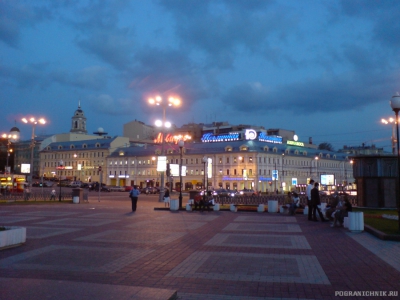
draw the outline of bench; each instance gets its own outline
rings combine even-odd
[[[254,208],[259,212],[264,212],[265,210],[265,205],[263,204],[231,204],[230,206],[230,210],[234,212],[237,212],[239,207],[240,209],[241,207],[245,208]]]
[[[219,210],[219,207],[220,205],[216,203],[214,204],[209,203],[205,204],[200,204],[190,203],[190,202],[186,204],[186,209],[187,211],[191,211],[196,210],[196,207],[199,207],[199,210],[204,211],[204,210],[206,207],[208,211],[210,211],[210,207],[213,207],[214,212],[215,211]]]

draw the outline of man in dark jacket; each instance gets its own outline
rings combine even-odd
[[[319,183],[315,182],[314,187],[311,191],[311,202],[313,209],[312,213],[312,217],[313,221],[318,221],[316,214],[317,210],[320,217],[321,221],[326,222],[324,221],[329,221],[325,219],[319,207],[317,206],[321,205],[319,191],[318,186],[319,188]]]

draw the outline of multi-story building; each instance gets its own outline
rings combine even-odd
[[[115,149],[120,149],[129,145],[129,139],[125,137],[116,137],[112,138],[104,137],[99,137],[95,139],[75,141],[55,142],[48,144],[45,148],[40,151],[40,162],[42,166],[42,173],[44,177],[50,178],[55,177],[61,179],[79,180],[84,182],[105,181],[100,179],[99,167],[101,167],[103,172],[108,173],[107,168],[106,159]]]
[[[307,184],[310,178],[322,183],[326,189],[330,189],[334,186],[353,182],[351,163],[346,155],[341,153],[304,147],[304,143],[287,140],[285,144],[280,136],[268,136],[264,133],[248,129],[243,132],[219,135],[207,134],[203,136],[202,143],[186,143],[183,148],[182,159],[182,164],[185,168],[183,179],[183,186],[185,190],[203,186],[207,183],[215,188],[237,189],[250,188],[263,191],[278,191],[282,192],[297,189],[302,185]],[[180,161],[180,147],[176,144],[165,144],[164,146],[158,145],[149,145],[145,147],[126,147],[118,149],[107,158],[108,171],[106,180],[113,185],[120,185],[127,182],[140,186],[160,186],[160,174],[157,170],[157,158],[163,153],[167,158],[168,164],[179,165]],[[168,181],[172,181],[173,187],[180,187],[178,170]]]

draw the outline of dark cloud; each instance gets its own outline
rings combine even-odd
[[[149,47],[145,47],[135,55],[135,66],[127,76],[131,76],[130,88],[138,92],[151,96],[159,93],[164,94],[178,95],[185,100],[185,104],[189,107],[191,103],[200,99],[208,96],[207,85],[203,78],[207,77],[207,74],[191,60],[188,56],[177,50],[169,49],[158,49]]]
[[[20,33],[22,28],[27,27],[31,27],[44,20],[51,18],[52,15],[50,10],[43,5],[36,5],[26,4],[22,2],[10,1],[0,1],[0,40],[9,46],[15,48],[19,46]]]
[[[95,66],[91,67],[84,68],[84,69],[74,73],[68,72],[64,70],[58,70],[54,71],[49,74],[50,78],[56,82],[70,86],[78,87],[84,89],[92,89],[96,90],[105,88],[107,84],[107,69],[103,67]]]
[[[31,89],[37,87],[41,89],[45,89],[51,84],[51,80],[47,75],[48,63],[38,63],[36,64],[30,64],[24,65],[20,68],[16,68],[4,65],[0,67],[0,76],[4,79],[2,80],[7,80],[10,84],[22,89]]]
[[[208,65],[221,68],[231,68],[237,55],[242,53],[243,50],[248,50],[252,53],[261,54],[265,52],[272,52],[272,48],[270,39],[281,39],[286,37],[289,29],[294,27],[295,18],[291,18],[289,9],[275,5],[275,2],[263,1],[175,1],[165,0],[160,2],[167,11],[171,12],[176,23],[176,32],[182,43],[186,46],[190,46],[194,49],[204,51],[208,57]]]
[[[363,75],[356,73],[338,76],[331,75],[326,77],[269,88],[263,86],[259,83],[247,83],[238,85],[231,88],[224,96],[222,100],[226,105],[231,107],[237,111],[258,114],[263,114],[272,113],[279,110],[296,114],[304,114],[306,115],[320,112],[357,111],[371,104],[383,101],[382,95],[389,95],[396,87],[396,74],[367,74]]]

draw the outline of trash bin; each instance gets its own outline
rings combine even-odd
[[[73,203],[80,203],[81,198],[83,202],[83,189],[81,188],[74,188],[73,187],[72,192]]]
[[[278,201],[276,200],[268,200],[268,212],[271,213],[277,213],[278,211]]]
[[[179,199],[171,199],[170,202],[170,210],[173,211],[178,211],[179,209]]]
[[[350,212],[348,213],[349,221],[349,230],[352,232],[362,232],[364,229],[364,219],[363,212]]]

